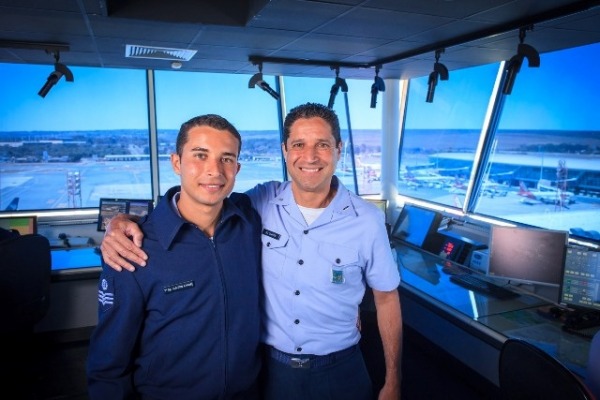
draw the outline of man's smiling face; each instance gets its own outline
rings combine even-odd
[[[337,146],[329,124],[320,117],[301,118],[294,122],[291,127],[289,137],[283,148],[284,155],[288,171],[292,179],[295,189],[305,192],[328,193],[330,188],[331,180],[340,157],[342,144]]]

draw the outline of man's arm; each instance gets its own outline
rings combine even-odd
[[[401,376],[402,334],[402,320],[400,303],[398,291],[395,290],[388,292],[373,290],[374,299],[377,312],[378,327],[382,342],[386,369],[385,381],[384,385],[379,394],[379,400],[389,399],[400,400]]]
[[[98,287],[98,323],[90,339],[86,367],[88,395],[90,400],[135,399],[134,381],[133,376],[135,359],[137,355],[135,349],[139,347],[138,340],[144,321],[145,312],[144,301],[144,295],[134,278],[135,274],[122,274],[117,278],[118,273],[104,264]]]
[[[126,214],[119,214],[112,218],[106,227],[106,231],[103,239],[101,245],[102,256],[105,263],[116,271],[122,271],[123,268],[132,272],[136,269],[129,261],[145,266],[147,257],[146,253],[141,249],[143,234],[137,223],[140,217]]]

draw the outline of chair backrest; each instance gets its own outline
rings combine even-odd
[[[499,380],[502,399],[519,400],[523,399],[566,400],[590,400],[595,398],[583,383],[581,379],[554,357],[532,344],[520,339],[509,338],[505,342],[501,350],[499,362]]]
[[[592,339],[588,358],[586,382],[587,385],[596,398],[600,400],[600,331],[598,331]]]
[[[46,313],[49,307],[50,293],[51,260],[50,245],[48,239],[38,234],[27,234],[0,241],[0,332],[7,333],[32,331],[34,326]]]

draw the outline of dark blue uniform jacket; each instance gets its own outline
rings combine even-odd
[[[221,218],[212,241],[193,225],[180,218],[171,206],[172,197],[180,188],[171,189],[141,225],[144,235],[143,248],[149,256],[146,267],[138,267],[135,273],[115,271],[104,264],[99,283],[99,320],[91,340],[88,361],[89,398],[108,400],[131,398],[158,399],[234,399],[255,383],[260,368],[259,349],[260,220],[246,196],[234,193],[226,200]]]

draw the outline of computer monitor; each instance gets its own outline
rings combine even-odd
[[[97,228],[98,231],[106,231],[106,225],[112,217],[119,213],[124,213],[139,216],[144,216],[150,213],[153,209],[153,201],[144,199],[118,199],[100,198]]]
[[[20,235],[33,234],[37,233],[37,216],[18,216],[0,217],[0,227],[9,230],[18,231]]]
[[[492,277],[504,278],[519,283],[525,283],[554,286],[558,287],[561,283],[567,243],[568,243],[568,232],[564,231],[537,228],[521,227],[492,226],[490,231],[489,250],[489,266],[488,275]]]
[[[594,311],[600,311],[600,251],[596,251],[574,246],[567,246],[564,271],[562,277],[560,292],[560,303],[565,305],[571,308]]]
[[[373,204],[379,208],[385,214],[387,211],[387,200],[383,199],[374,199],[366,198],[363,200],[365,200]]]
[[[436,211],[409,204],[405,204],[401,211],[397,221],[392,230],[392,238],[399,240],[419,248],[423,248],[427,238],[436,233],[442,220],[442,214]]]

